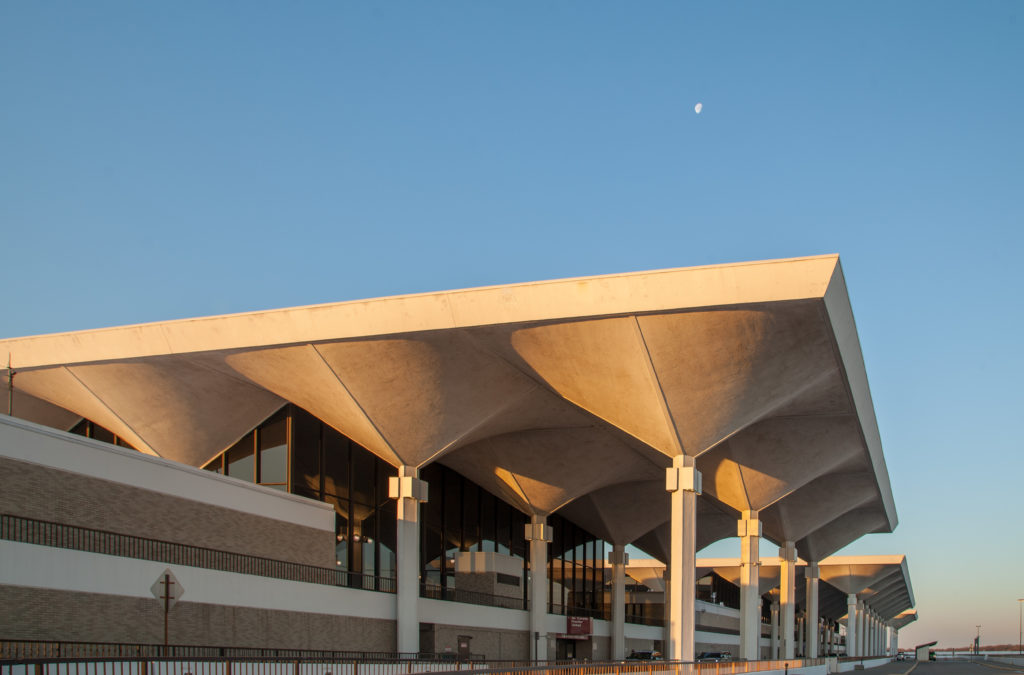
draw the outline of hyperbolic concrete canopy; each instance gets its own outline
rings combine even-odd
[[[298,404],[393,465],[447,464],[532,514],[563,510],[609,541],[624,543],[642,538],[646,549],[662,556],[668,510],[662,471],[678,453],[695,456],[704,477],[704,502],[698,535],[701,546],[734,533],[729,524],[739,510],[759,510],[767,538],[796,541],[803,557],[820,560],[866,532],[890,532],[897,521],[859,343],[838,256],[817,257],[562,280],[406,296],[1,340],[0,357],[9,355],[16,373],[14,415],[67,428],[80,416],[96,421],[145,452],[193,465],[203,465],[288,401]]]
[[[915,605],[906,559],[903,555],[883,556],[834,556],[819,562],[820,579],[825,583],[819,585],[819,615],[837,621],[847,614],[847,596],[854,593],[884,619],[898,629],[916,619],[916,611],[911,609]],[[740,586],[740,560],[736,558],[698,558],[696,562],[696,577],[700,578],[713,572],[736,586]],[[636,560],[629,563],[626,571],[629,576],[654,591],[664,591],[662,576],[665,566],[650,560]],[[781,559],[777,557],[760,557],[758,574],[760,595],[779,588],[781,575]],[[806,588],[802,580],[797,584],[796,603],[803,606]],[[796,567],[798,579],[804,576],[807,565],[805,560],[798,560]]]

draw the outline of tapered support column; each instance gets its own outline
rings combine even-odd
[[[857,633],[858,609],[858,602],[856,594],[849,594],[847,600],[848,611],[847,616],[846,656],[859,656],[857,649]]]
[[[738,521],[737,534],[741,540],[740,581],[740,658],[746,660],[758,660],[760,656],[760,629],[761,601],[759,589],[759,540],[762,530],[757,511],[742,511],[742,518]]]
[[[671,493],[671,519],[670,564],[671,592],[666,596],[669,606],[669,638],[666,657],[673,660],[694,661],[695,650],[696,538],[696,498],[701,492],[701,473],[695,469],[695,459],[685,455],[678,455],[673,458],[673,466],[666,469],[666,490]]]
[[[616,660],[625,659],[625,568],[628,562],[628,555],[625,551],[623,545],[615,544],[608,556],[608,562],[612,570],[612,586],[611,609],[612,630],[611,641],[611,659]]]
[[[777,594],[773,593],[772,598],[770,619],[771,623],[770,642],[770,657],[773,661],[779,659],[780,648],[779,641],[780,606]]]
[[[547,577],[548,545],[552,540],[552,534],[544,516],[534,514],[525,528],[525,538],[529,542],[530,560],[529,614],[531,653],[533,660],[543,661],[548,659],[548,646],[546,622],[548,599],[548,581]]]
[[[428,484],[418,478],[418,468],[406,465],[398,467],[398,476],[389,478],[389,497],[397,500],[396,545],[396,582],[397,652],[414,655],[420,651],[419,641],[420,637],[418,609],[419,599],[419,543],[419,505],[428,500]]]
[[[819,589],[818,584],[820,576],[818,564],[811,562],[805,568],[805,582],[807,640],[807,646],[804,653],[807,658],[817,658],[819,651],[819,640],[820,630],[818,593]]]
[[[785,659],[792,659],[795,655],[795,610],[796,606],[795,589],[795,575],[797,554],[794,542],[788,541],[779,549],[780,567],[780,599],[781,621],[781,657]]]

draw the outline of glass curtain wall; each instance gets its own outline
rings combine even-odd
[[[87,419],[84,418],[67,431],[78,435],[109,443],[130,449],[135,449],[132,445],[109,430]]]
[[[605,542],[580,527],[556,514],[548,519],[552,527],[553,540],[549,548],[549,613],[602,618],[605,614]]]
[[[519,562],[519,579],[514,583],[522,588],[524,603],[526,590],[526,544],[523,534],[527,516],[449,468],[439,464],[432,464],[422,470],[420,476],[429,484],[430,499],[421,509],[421,580],[430,596],[448,597],[447,591],[457,588],[455,561],[459,552],[477,552],[492,553],[508,556]]]
[[[287,405],[206,465],[205,469],[332,504],[335,510],[336,563],[340,569],[350,572],[350,582],[371,590],[384,590],[382,579],[393,579],[395,575],[396,509],[394,501],[388,498],[387,478],[398,474],[393,467],[297,406]]]
[[[382,580],[396,577],[396,503],[388,497],[388,478],[398,474],[395,468],[298,406],[288,404],[202,468],[328,503],[335,507],[336,563],[340,569],[351,572],[350,579],[368,589],[382,590]],[[461,552],[492,552],[517,560],[524,603],[527,595],[528,545],[523,535],[528,516],[453,470],[436,463],[423,468],[420,475],[429,484],[430,498],[421,508],[421,581],[425,587],[441,588],[441,598],[447,589],[456,589],[455,557]],[[604,590],[605,542],[556,514],[548,518],[555,538],[549,548],[549,610],[555,613],[598,617],[604,614]]]

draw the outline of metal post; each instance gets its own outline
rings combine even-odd
[[[170,596],[170,575],[165,573],[164,578],[164,648],[165,656],[167,655],[168,647],[168,620]]]
[[[1018,599],[1019,607],[1019,654],[1024,654],[1024,603],[1024,598]]]
[[[8,387],[9,391],[8,406],[8,415],[13,416],[14,379],[16,372],[12,369],[10,353],[9,355],[7,367],[8,371]]]

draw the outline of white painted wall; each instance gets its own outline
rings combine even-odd
[[[202,503],[231,509],[267,518],[332,532],[334,528],[334,510],[330,505],[184,465],[0,414],[0,456],[123,484]]]

